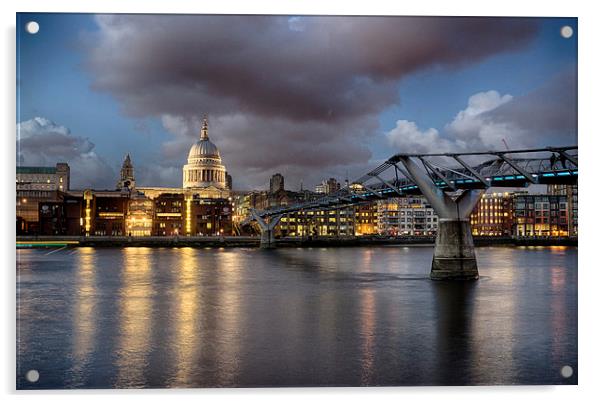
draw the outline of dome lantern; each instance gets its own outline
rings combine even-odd
[[[208,120],[206,116],[203,120],[203,123],[200,135],[200,139],[203,140],[207,140],[209,139],[208,134]]]

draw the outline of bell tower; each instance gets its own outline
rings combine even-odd
[[[124,189],[132,190],[135,186],[134,169],[131,160],[130,154],[128,153],[125,158],[120,172],[120,179],[117,185],[117,189],[123,190]]]

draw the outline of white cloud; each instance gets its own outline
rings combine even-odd
[[[111,179],[116,178],[113,170],[94,150],[95,146],[88,138],[72,135],[68,128],[43,117],[37,117],[17,124],[17,161],[20,166],[53,166],[58,162],[67,162],[71,168],[71,184],[73,188],[95,187],[100,188],[112,188],[114,184]]]
[[[389,142],[398,152],[413,153],[423,153],[432,152],[436,150],[440,152],[452,151],[455,144],[451,141],[442,137],[437,129],[431,128],[423,131],[419,129],[415,122],[404,120],[397,120],[395,128],[385,134]]]
[[[481,92],[473,95],[469,98],[467,107],[459,112],[456,116],[453,121],[446,125],[445,130],[449,137],[454,138],[457,145],[461,147],[474,150],[497,149],[504,149],[503,139],[510,143],[514,146],[519,146],[520,135],[522,131],[511,122],[494,122],[487,118],[485,114],[511,101],[514,98],[508,94],[502,96],[496,91]]]
[[[488,117],[488,113],[513,100],[511,94],[501,95],[496,91],[487,91],[472,95],[468,100],[467,107],[459,112],[451,122],[445,125],[443,134],[434,128],[420,130],[415,122],[404,120],[397,121],[396,127],[385,134],[391,145],[395,147],[398,152],[416,152],[420,153],[435,152],[448,152],[477,151],[504,148],[503,139],[516,148],[523,145],[522,139],[525,131],[512,122],[494,121]]]

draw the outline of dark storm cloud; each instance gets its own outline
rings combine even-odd
[[[210,120],[209,131],[210,138],[219,148],[223,161],[230,172],[241,173],[235,176],[238,184],[248,187],[261,187],[269,176],[279,170],[288,177],[292,183],[297,183],[304,179],[307,185],[318,183],[325,174],[319,167],[324,167],[324,162],[328,161],[331,168],[339,167],[339,172],[345,172],[339,166],[356,164],[359,160],[364,162],[370,159],[371,154],[365,142],[369,135],[377,129],[378,122],[373,119],[355,119],[336,125],[316,121],[300,122],[279,118],[268,119],[261,116],[236,114],[222,116]],[[164,162],[171,162],[175,168],[188,153],[192,136],[198,135],[199,119],[167,115],[163,117],[163,126],[174,135],[174,140],[168,142],[163,145]],[[341,141],[339,130],[343,130],[346,135]],[[246,178],[242,182],[240,174]],[[177,185],[179,178],[172,183]]]
[[[378,126],[378,114],[386,108],[399,102],[398,83],[407,74],[434,66],[453,68],[476,62],[494,54],[520,49],[534,37],[537,27],[535,20],[514,18],[356,17],[297,17],[104,15],[97,18],[100,31],[89,48],[86,67],[93,73],[93,88],[111,93],[121,104],[125,112],[133,117],[168,116],[189,120],[206,113],[215,121],[215,140],[236,175],[246,176],[253,171],[267,172],[283,164],[312,171],[357,162],[367,162],[371,156],[368,145]],[[175,135],[174,140],[164,145],[165,158],[174,158],[190,144],[195,130],[170,130]]]
[[[534,20],[489,18],[304,17],[298,20],[296,29],[290,29],[289,17],[116,15],[97,17],[101,30],[98,43],[91,51],[88,65],[94,73],[94,88],[109,91],[123,101],[127,111],[134,115],[163,114],[187,115],[200,114],[200,107],[211,113],[247,112],[301,119],[331,120],[372,113],[397,102],[397,87],[391,84],[406,74],[431,65],[462,65],[502,51],[520,48],[533,37],[536,27]]]

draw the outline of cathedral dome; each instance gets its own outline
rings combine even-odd
[[[215,144],[211,142],[208,138],[204,139],[199,140],[191,146],[188,156],[188,160],[192,160],[200,158],[214,158],[221,159],[218,149]]]
[[[188,156],[187,164],[183,168],[183,187],[188,188],[201,189],[214,188],[218,190],[226,190],[227,186],[227,173],[225,167],[222,163],[221,157],[218,149],[214,143],[210,141],[208,134],[208,126],[207,119],[204,119],[199,139],[191,147]]]

